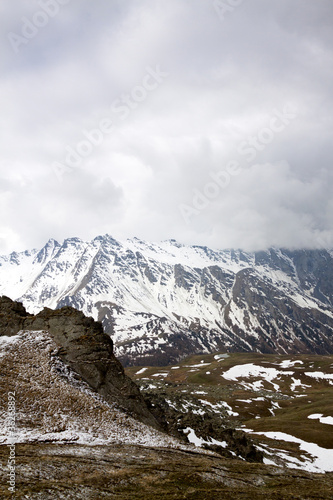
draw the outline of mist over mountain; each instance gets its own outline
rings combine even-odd
[[[172,239],[158,244],[145,242],[136,238],[118,242],[107,234],[87,242],[77,238],[68,238],[61,244],[51,238],[42,249],[15,253],[0,257],[0,293],[22,302],[29,312],[36,313],[44,307],[57,308],[70,305],[102,322],[105,330],[113,339],[116,355],[126,364],[162,364],[171,363],[193,353],[208,353],[220,350],[286,354],[305,353],[329,354],[333,352],[333,252],[326,250],[292,250],[274,248],[264,251],[251,253],[238,250],[214,250],[206,247],[181,245]]]

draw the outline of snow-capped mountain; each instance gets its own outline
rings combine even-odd
[[[239,250],[213,250],[206,247],[180,245],[173,239],[155,245],[136,238],[118,242],[108,234],[87,242],[74,237],[66,240],[61,244],[51,239],[44,248],[0,257],[0,294],[23,302],[28,311],[36,313],[44,307],[55,308],[70,305],[101,321],[114,342],[116,355],[126,364],[164,364],[196,352],[213,352],[219,350],[288,353],[333,353],[333,252],[325,250],[302,250],[270,249],[266,251],[250,253]]]

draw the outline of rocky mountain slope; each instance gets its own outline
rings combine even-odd
[[[72,306],[101,321],[106,332],[112,336],[117,356],[126,364],[165,364],[175,362],[189,354],[215,352],[219,350],[270,353],[308,353],[333,354],[333,252],[326,250],[300,250],[272,249],[261,252],[249,253],[238,250],[214,250],[204,247],[179,245],[174,239],[156,245],[135,239],[120,242],[105,234],[87,243],[75,237],[65,240],[62,245],[51,239],[43,249],[23,252],[0,257],[0,293],[22,302],[30,312],[36,313],[44,307]]]

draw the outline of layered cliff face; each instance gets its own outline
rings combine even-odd
[[[104,334],[102,325],[91,318],[85,317],[83,313],[69,307],[53,310],[46,308],[35,316],[27,313],[22,305],[4,296],[0,300],[0,336],[12,337],[22,330],[31,331],[47,331],[58,347],[55,355],[81,377],[90,387],[104,398],[108,403],[115,404],[143,422],[157,428],[159,427],[155,419],[148,410],[137,386],[124,372],[122,365],[114,356],[112,341],[108,335]]]
[[[288,354],[299,353],[333,353],[333,253],[326,250],[297,250],[275,249],[252,253],[230,250],[214,250],[204,247],[181,245],[172,240],[158,244],[152,244],[136,239],[118,242],[106,234],[88,243],[74,237],[61,244],[51,239],[42,250],[12,254],[6,257],[0,257],[0,292],[23,302],[29,311],[36,313],[43,307],[59,308],[70,305],[102,322],[105,332],[112,336],[116,355],[126,364],[165,364],[175,362],[188,355],[201,352],[206,353],[222,350]]]

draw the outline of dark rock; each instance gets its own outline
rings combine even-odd
[[[183,430],[189,428],[193,429],[197,437],[201,438],[209,442],[210,438],[227,443],[227,448],[218,445],[208,444],[203,446],[227,458],[240,457],[249,462],[263,462],[263,453],[256,448],[251,438],[247,434],[240,430],[229,427],[219,414],[210,414],[206,413],[203,415],[192,412],[182,413],[178,411],[172,406],[170,406],[165,397],[166,393],[157,390],[145,392],[144,396],[148,407],[164,430],[168,433],[184,441],[188,442],[187,438]]]
[[[9,336],[15,335],[19,331],[24,328],[24,323],[26,319],[29,315],[26,311],[22,304],[22,303],[13,301],[9,298],[3,295],[0,299],[0,336],[4,335]]]
[[[232,451],[239,457],[243,458],[249,462],[254,462],[263,463],[263,453],[257,449],[250,438],[242,431],[230,428],[218,431],[220,441],[225,441],[228,446],[228,450]],[[210,445],[204,445],[204,448],[209,449],[218,453],[222,455],[228,456],[229,451],[221,446],[208,444]]]

